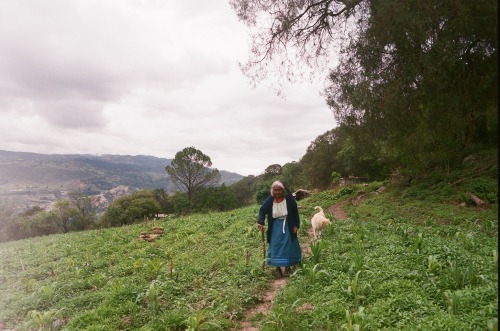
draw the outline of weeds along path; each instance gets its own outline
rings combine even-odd
[[[266,315],[268,314],[272,307],[274,299],[280,290],[287,284],[288,278],[280,278],[273,280],[268,289],[264,294],[260,304],[246,311],[243,319],[238,328],[234,329],[241,331],[256,331],[260,330],[259,326],[254,326],[252,323],[252,319],[259,314]],[[327,209],[333,215],[336,220],[342,220],[348,218],[347,214],[343,211],[342,206],[348,201],[345,201],[331,206]],[[308,227],[308,236],[305,242],[301,244],[302,253],[303,257],[310,256],[311,252],[309,246],[314,238],[314,235],[312,227]]]
[[[243,320],[240,325],[241,326],[235,330],[248,331],[257,331],[260,329],[257,327],[252,325],[252,318],[260,314],[267,315],[271,308],[275,297],[281,288],[285,286],[287,282],[288,278],[281,278],[273,281],[268,289],[263,296],[263,300],[260,304],[255,307],[250,309],[245,312]]]

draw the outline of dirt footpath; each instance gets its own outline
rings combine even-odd
[[[253,317],[259,314],[267,315],[272,307],[273,301],[280,289],[287,285],[288,278],[280,278],[271,282],[269,287],[262,297],[262,302],[256,306],[246,311],[239,327],[233,330],[246,331],[259,331],[259,326],[253,326],[251,321]],[[327,209],[333,216],[335,220],[343,220],[348,218],[348,215],[343,211],[342,206],[348,201],[345,201],[331,206]],[[310,256],[309,245],[314,237],[312,228],[308,228],[308,239],[303,243],[301,245],[303,256]]]
[[[328,210],[333,216],[335,220],[344,220],[348,218],[348,215],[344,212],[342,207],[347,203],[347,201],[343,201],[343,202],[333,205],[328,208]]]

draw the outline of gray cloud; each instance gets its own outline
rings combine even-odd
[[[286,87],[287,99],[279,98],[265,83],[254,90],[239,70],[237,63],[245,60],[248,50],[248,39],[244,25],[238,22],[227,1],[208,1],[112,0],[91,2],[71,0],[4,0],[0,5],[0,149],[52,153],[145,154],[169,158],[184,147],[195,146],[211,157],[215,167],[244,174],[259,174],[269,164],[298,160],[315,137],[334,126],[333,118],[318,93],[319,88],[306,84]]]
[[[97,129],[104,128],[107,124],[103,111],[104,103],[90,100],[77,101],[79,102],[69,101],[59,101],[46,103],[40,107],[40,114],[43,114],[46,121],[52,125],[59,127],[75,129]]]

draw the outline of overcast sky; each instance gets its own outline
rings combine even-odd
[[[170,159],[185,147],[194,146],[212,159],[213,167],[245,175],[259,175],[269,165],[298,161],[315,138],[335,126],[333,115],[320,95],[321,85],[305,82],[284,88],[285,98],[279,97],[268,81],[253,87],[237,66],[248,58],[249,36],[247,29],[236,17],[226,0],[43,0],[1,0],[0,5],[0,149],[49,154],[96,154],[149,155]]]

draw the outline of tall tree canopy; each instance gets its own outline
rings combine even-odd
[[[182,190],[187,193],[189,201],[192,201],[193,197],[197,190],[204,186],[217,183],[220,179],[220,175],[218,169],[209,169],[212,165],[211,159],[200,151],[193,147],[186,147],[181,151],[176,153],[176,154],[170,165],[165,167],[166,172],[170,175],[175,184]]]
[[[289,78],[293,76],[297,63],[309,65],[312,70],[325,71],[323,60],[333,56],[338,57],[338,64],[329,71],[329,85],[325,90],[325,95],[338,123],[359,128],[383,148],[384,158],[389,159],[393,166],[406,168],[413,172],[421,172],[431,167],[456,165],[469,153],[477,148],[498,148],[498,2],[491,0],[464,0],[450,1],[428,0],[318,0],[260,1],[230,0],[240,20],[256,27],[249,61],[242,68],[251,79],[262,79],[273,64]]]
[[[319,136],[309,145],[304,156],[300,160],[304,175],[308,180],[313,188],[317,188],[324,189],[330,186],[332,178],[332,173],[337,173],[341,176],[346,178],[350,176],[361,177],[371,180],[383,178],[387,178],[387,172],[384,168],[384,160],[381,159],[382,149],[375,142],[365,139],[363,135],[352,130],[343,125],[334,128]]]

